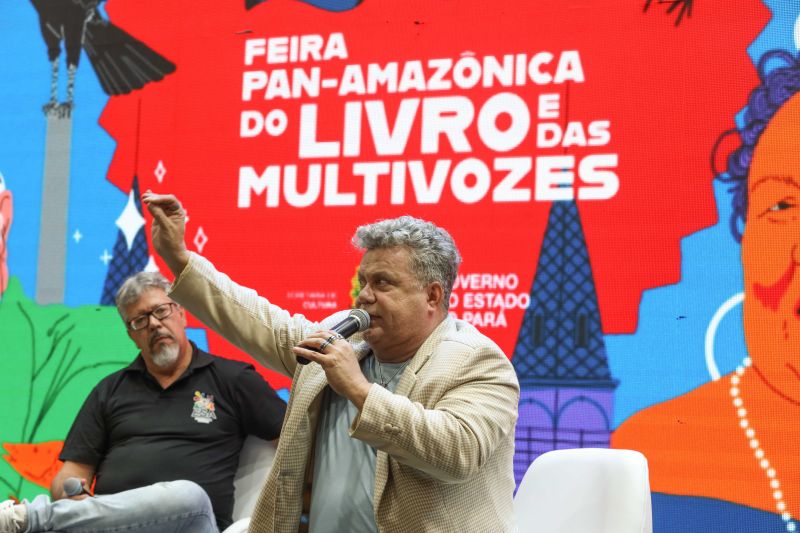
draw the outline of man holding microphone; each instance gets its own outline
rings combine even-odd
[[[514,432],[520,388],[510,361],[495,344],[467,323],[448,316],[449,299],[461,257],[449,233],[429,222],[405,216],[359,227],[352,242],[364,252],[358,271],[360,285],[357,306],[369,315],[369,328],[347,341],[330,328],[345,316],[339,313],[318,324],[284,310],[217,271],[209,261],[185,248],[185,212],[176,197],[146,192],[142,198],[153,217],[152,244],[176,277],[170,296],[214,330],[270,368],[293,378],[292,391],[275,461],[252,517],[250,532],[296,532],[307,524],[311,532],[515,531],[512,513]],[[298,358],[305,358],[311,364],[298,365]]]

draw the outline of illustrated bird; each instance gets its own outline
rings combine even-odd
[[[126,94],[150,82],[160,80],[175,70],[175,65],[145,44],[104,18],[99,8],[100,0],[30,0],[39,16],[40,29],[46,45],[52,73],[49,102],[45,106],[45,112],[63,107],[69,112],[73,103],[75,74],[80,60],[81,50],[85,51],[103,89],[109,95]],[[65,103],[58,105],[59,58],[62,52],[62,45],[66,53],[67,75],[67,95]]]
[[[63,441],[50,441],[35,443],[3,443],[3,448],[7,453],[1,457],[23,478],[42,487],[49,489],[53,479],[60,469],[62,464],[57,458],[63,447]]]
[[[302,2],[327,11],[336,12],[346,11],[354,8],[361,4],[363,0],[301,0]],[[248,10],[267,1],[268,0],[245,0],[245,6]]]
[[[690,18],[692,14],[692,9],[694,0],[657,0],[658,5],[667,4],[666,14],[672,14],[677,10],[676,19],[674,25],[679,26],[684,17]],[[642,11],[647,12],[651,6],[653,0],[646,0]]]

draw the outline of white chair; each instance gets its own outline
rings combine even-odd
[[[225,529],[223,533],[243,533],[247,531],[251,515],[263,484],[267,477],[271,468],[275,453],[277,441],[267,441],[251,435],[246,438],[240,453],[239,465],[234,481],[234,507],[232,515],[235,522]]]
[[[514,511],[520,533],[534,532],[539,533],[652,533],[652,512],[647,460],[641,453],[631,450],[584,448],[550,451],[536,458],[525,474],[514,499]]]

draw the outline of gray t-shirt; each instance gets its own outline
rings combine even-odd
[[[339,533],[345,531],[356,533],[377,532],[373,508],[376,449],[362,441],[349,437],[349,428],[359,412],[353,404],[327,387],[324,393],[323,403],[317,430],[310,514],[309,533]],[[371,354],[361,359],[361,370],[371,383],[386,384],[386,388],[393,393],[407,363],[392,364],[380,363]]]

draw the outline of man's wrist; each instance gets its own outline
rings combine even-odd
[[[348,396],[348,398],[356,407],[360,412],[365,403],[371,388],[373,384],[368,381],[365,378],[364,381],[357,386]]]
[[[167,266],[175,277],[179,277],[189,262],[190,256],[189,251],[185,248],[172,254],[164,254],[162,256]]]

